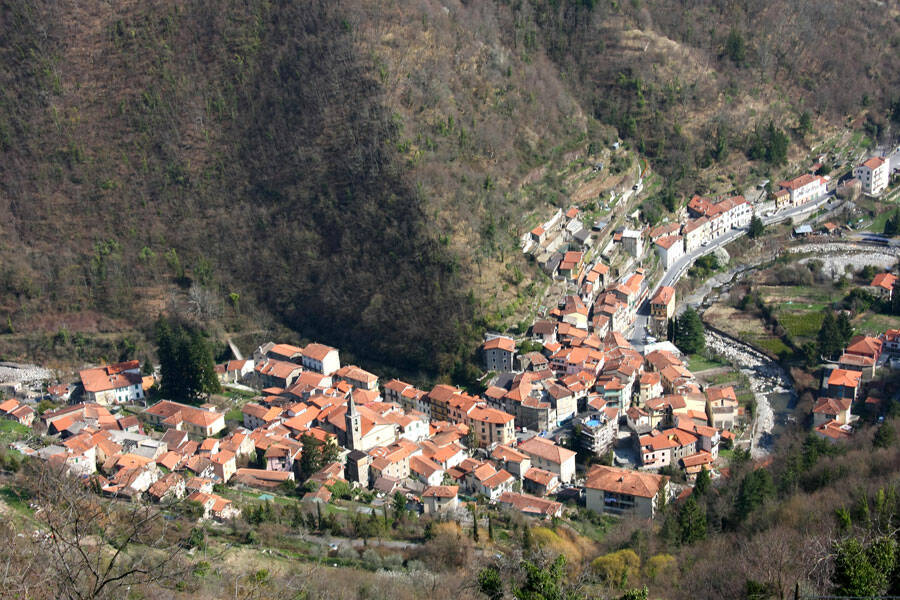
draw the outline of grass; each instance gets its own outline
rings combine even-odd
[[[226,412],[225,417],[225,421],[230,421],[243,422],[243,416],[242,409],[238,408],[234,408]]]
[[[777,357],[784,353],[791,354],[792,352],[790,348],[779,338],[771,336],[760,336],[758,335],[753,337],[750,341],[751,344]]]
[[[710,358],[700,354],[693,354],[688,356],[688,369],[693,372],[703,371],[708,369],[717,368],[730,365],[716,358]]]
[[[23,514],[31,515],[31,511],[28,505],[27,497],[17,490],[10,486],[7,485],[0,487],[0,499],[11,508]]]
[[[881,334],[887,329],[900,327],[900,317],[889,315],[879,314],[867,312],[857,318],[853,324],[857,333]]]
[[[803,338],[810,339],[815,337],[821,328],[824,316],[820,309],[817,311],[786,311],[782,312],[777,315],[778,321],[793,338]]]
[[[731,461],[734,455],[734,450],[729,449],[729,450],[724,449],[720,449],[718,453],[720,458],[724,459],[729,462]]]
[[[10,420],[0,420],[0,440],[4,445],[16,441],[27,438],[32,434],[32,430],[25,426]]]
[[[879,214],[875,218],[871,223],[864,227],[864,230],[870,231],[874,233],[883,233],[886,221],[894,214],[894,209],[892,206],[890,209]]]

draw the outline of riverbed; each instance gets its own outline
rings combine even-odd
[[[751,438],[751,454],[755,459],[767,454],[774,439],[785,427],[796,401],[792,379],[787,371],[776,362],[744,343],[707,329],[706,334],[707,347],[733,364],[748,377],[752,391],[756,400],[756,417]]]

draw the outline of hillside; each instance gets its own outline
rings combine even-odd
[[[749,163],[756,127],[772,119],[792,133],[802,111],[813,112],[812,132],[792,134],[791,158],[804,158],[810,143],[842,127],[848,114],[873,135],[889,135],[889,107],[897,93],[892,12],[866,37],[855,3],[826,2],[818,12],[778,2],[759,12],[747,3],[695,2],[681,20],[681,4],[667,1],[624,3],[577,2],[472,3],[408,2],[220,3],[207,0],[96,3],[0,1],[0,259],[0,352],[9,357],[91,360],[150,352],[143,332],[160,311],[180,313],[216,332],[243,332],[246,345],[276,329],[338,345],[357,359],[428,377],[450,373],[466,362],[482,328],[511,325],[538,277],[516,250],[517,237],[579,190],[586,157],[608,147],[620,134],[680,193],[714,184],[727,167],[744,176],[779,168],[760,159]],[[819,40],[817,30],[842,23],[841,35]]]

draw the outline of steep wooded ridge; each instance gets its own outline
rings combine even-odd
[[[147,325],[161,309],[181,310],[231,331],[281,325],[338,346],[359,358],[429,374],[447,373],[467,357],[479,330],[499,305],[523,294],[526,281],[510,272],[527,266],[514,250],[527,214],[549,203],[564,205],[571,190],[556,174],[569,153],[603,146],[616,138],[613,126],[685,192],[722,162],[742,155],[757,125],[773,119],[787,127],[808,109],[822,129],[868,110],[875,133],[884,134],[897,87],[896,15],[886,8],[882,20],[868,21],[861,2],[775,3],[753,2],[304,2],[123,1],[99,2],[0,0],[0,326],[10,338],[32,331],[108,332]],[[32,342],[33,355],[53,350]]]

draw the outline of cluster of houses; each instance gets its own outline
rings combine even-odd
[[[832,441],[847,439],[853,432],[852,424],[858,417],[851,412],[854,403],[861,399],[861,392],[864,381],[874,378],[876,367],[884,351],[893,352],[900,347],[900,330],[889,330],[880,337],[857,335],[852,338],[837,362],[824,370],[818,398],[813,409],[813,425],[815,434]],[[867,397],[864,401],[865,405],[876,407],[881,401],[874,397]]]
[[[551,218],[541,225],[537,226],[522,238],[522,247],[524,253],[533,255],[541,268],[551,276],[561,275],[571,277],[572,273],[578,271],[585,251],[591,247],[593,243],[590,227],[586,227],[581,220],[579,210],[575,207],[571,207],[564,214],[560,208]]]

